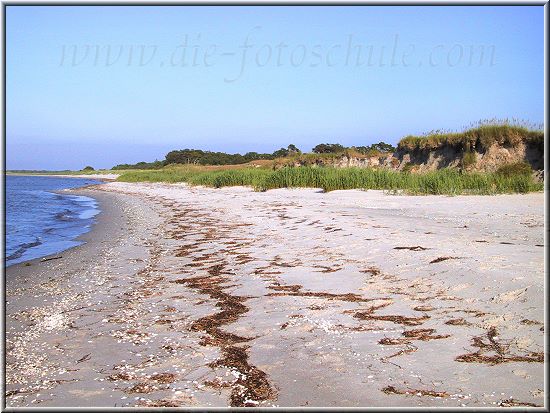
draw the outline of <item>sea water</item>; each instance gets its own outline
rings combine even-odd
[[[83,243],[77,237],[89,231],[99,210],[97,203],[93,198],[71,194],[62,194],[54,192],[64,189],[102,183],[93,179],[75,178],[65,178],[45,176],[17,176],[7,175],[6,180],[5,206],[6,215],[5,238],[5,266],[54,254]]]

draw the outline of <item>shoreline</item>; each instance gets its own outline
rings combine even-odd
[[[82,356],[81,352],[88,349],[88,354],[97,351],[94,338],[96,330],[87,330],[85,325],[91,318],[96,319],[91,324],[101,323],[100,314],[95,315],[94,306],[102,304],[97,298],[98,289],[114,276],[111,271],[106,271],[100,261],[116,261],[113,253],[116,248],[124,254],[117,265],[128,265],[123,261],[131,254],[137,262],[147,260],[147,251],[130,245],[126,252],[123,244],[132,242],[128,236],[132,231],[133,214],[129,212],[134,201],[127,196],[95,190],[78,188],[70,192],[94,197],[102,207],[93,229],[80,237],[85,243],[62,252],[62,259],[43,262],[39,259],[31,261],[31,265],[17,264],[6,269],[6,394],[8,407],[43,405],[48,405],[48,391],[59,385],[60,399],[52,405],[57,407],[94,406],[114,406],[109,400],[92,398],[88,403],[86,394],[79,394],[81,385],[89,389],[97,388],[99,383],[92,370],[86,369],[81,378],[66,379],[67,375],[74,375],[74,367]],[[122,288],[128,288],[132,281],[128,279]],[[79,333],[80,327],[88,331],[83,334]],[[76,397],[82,403],[73,403]],[[127,346],[122,353],[129,352]],[[71,339],[66,337],[74,333]]]
[[[377,191],[338,191],[324,194],[302,189],[255,192],[245,188],[208,189],[176,184],[130,184],[115,182],[72,192],[91,195],[105,206],[87,237],[89,242],[65,251],[64,258],[20,268],[21,276],[34,286],[13,283],[7,287],[8,406],[252,406],[319,406],[482,407],[543,405],[543,364],[540,360],[543,342],[544,231],[543,194],[439,197],[392,197]]]
[[[20,269],[19,267],[26,267],[35,266],[38,264],[47,264],[50,260],[42,261],[45,258],[61,255],[66,255],[69,260],[88,244],[95,244],[99,235],[102,239],[108,231],[113,214],[117,212],[117,208],[113,206],[112,200],[113,194],[105,194],[98,191],[93,191],[85,187],[75,188],[76,189],[55,191],[53,192],[68,195],[80,195],[92,198],[97,201],[99,213],[94,216],[94,221],[89,230],[82,234],[71,240],[82,243],[79,245],[73,246],[58,252],[40,257],[24,261],[5,267],[6,271],[17,273],[24,272],[24,268]],[[93,183],[92,187],[98,185]]]
[[[102,208],[109,205],[109,202],[105,202],[105,199],[100,200],[95,196],[99,193],[96,191],[89,191],[85,193],[79,193],[79,191],[85,191],[89,188],[94,188],[97,184],[95,183],[82,186],[83,187],[47,191],[56,194],[68,196],[73,195],[80,195],[85,196],[94,200],[98,203],[97,207],[98,213],[93,217],[93,221],[89,229],[82,234],[76,237],[70,239],[70,241],[79,242],[82,244],[72,246],[53,253],[46,254],[36,258],[29,259],[5,266],[6,269],[18,266],[29,266],[41,262],[46,262],[49,260],[41,261],[44,259],[56,256],[73,249],[81,246],[89,241],[93,240],[93,237],[87,237],[86,235],[93,231],[99,220],[100,215],[102,215],[103,210]],[[105,198],[100,192],[99,194],[99,198]]]

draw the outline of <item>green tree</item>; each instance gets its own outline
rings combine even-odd
[[[343,145],[339,144],[331,144],[327,143],[325,144],[319,144],[314,147],[312,151],[315,153],[337,153],[345,151],[346,148]]]
[[[396,148],[390,144],[386,143],[381,141],[380,143],[374,144],[370,146],[371,149],[380,151],[381,152],[395,152]]]
[[[274,158],[285,157],[289,155],[289,150],[284,148],[280,148],[279,150],[274,151],[272,155],[273,157]]]
[[[289,153],[297,154],[301,154],[302,153],[300,149],[299,149],[293,144],[289,144],[291,145],[288,145],[287,149]]]

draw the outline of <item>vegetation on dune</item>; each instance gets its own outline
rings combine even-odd
[[[293,166],[297,164],[304,166],[318,165],[331,164],[335,160],[347,155],[346,151],[336,153],[306,153],[296,154],[288,156],[275,159],[273,162],[274,167]],[[362,157],[364,155],[357,154]]]
[[[514,146],[522,141],[541,146],[544,144],[544,133],[541,125],[534,125],[524,122],[514,120],[510,121],[506,120],[487,120],[481,121],[462,132],[457,132],[443,131],[439,130],[430,132],[421,136],[415,136],[409,135],[399,141],[397,148],[407,150],[433,150],[445,146],[451,146],[468,152],[474,149],[479,150],[485,150],[495,143],[504,146]]]
[[[395,152],[396,148],[392,145],[384,142],[380,142],[369,146],[353,146],[347,149],[349,149],[367,156],[376,156],[385,153],[391,153]]]
[[[313,153],[321,154],[328,153],[339,153],[343,152],[346,148],[343,145],[339,144],[331,144],[327,143],[325,144],[319,144],[315,146],[312,150]]]
[[[320,188],[326,191],[349,189],[372,189],[419,194],[443,194],[447,195],[468,194],[524,193],[543,190],[544,184],[535,179],[531,165],[524,161],[500,166],[494,173],[468,171],[476,164],[481,153],[496,143],[504,147],[514,146],[522,142],[542,153],[544,146],[544,134],[542,127],[516,121],[489,120],[470,125],[464,132],[434,131],[422,136],[409,136],[402,139],[396,148],[384,142],[371,145],[346,147],[337,143],[324,143],[316,145],[310,153],[303,153],[293,143],[270,154],[250,152],[243,155],[190,149],[170,151],[162,161],[116,165],[111,171],[101,170],[96,171],[90,166],[78,171],[41,172],[52,174],[83,174],[121,172],[118,180],[128,182],[154,182],[183,183],[218,188],[228,186],[249,186],[258,191],[280,188]],[[462,156],[456,168],[445,168],[434,171],[420,172],[425,152],[418,153],[407,162],[402,152],[431,151],[447,145],[455,149],[453,163],[457,156]],[[361,165],[369,164],[371,156],[380,158],[373,164],[385,166],[368,168],[336,167],[351,164],[345,158],[351,159],[367,159]],[[403,161],[401,171],[396,170]]]
[[[441,194],[447,195],[470,194],[524,193],[543,190],[543,183],[535,182],[530,174],[478,173],[467,173],[452,169],[444,169],[430,172],[413,174],[384,169],[353,168],[309,167],[270,169],[262,168],[207,169],[199,167],[169,167],[161,170],[141,171],[129,171],[122,174],[117,180],[127,182],[184,182],[189,184],[218,188],[226,186],[250,186],[259,191],[280,188],[321,188],[326,191],[349,189],[372,189],[396,191],[403,191],[409,194]]]
[[[369,146],[359,146],[345,147],[342,145],[337,143],[329,144],[331,143],[319,144],[312,149],[312,153],[317,154],[347,154],[351,153],[365,155],[374,155],[382,153],[390,153],[394,152],[396,148],[390,144],[384,142],[380,142]]]
[[[112,170],[116,170],[139,169],[159,169],[165,166],[165,163],[162,161],[156,160],[153,162],[139,162],[135,164],[119,164],[113,167]]]
[[[345,157],[349,158],[362,159],[372,157],[388,156],[392,153],[375,148],[380,148],[378,143],[369,147],[354,147],[339,149],[333,146],[334,152],[319,152],[292,154],[285,157],[278,158],[273,161],[274,167],[291,166],[297,165],[306,166],[311,166],[315,165],[320,166],[329,166],[334,164],[334,162]],[[326,146],[330,144],[322,144]],[[383,144],[389,146],[389,144]]]
[[[230,154],[222,152],[214,152],[195,149],[188,149],[171,151],[166,155],[165,164],[182,164],[215,165],[229,165],[242,164],[257,160],[273,159],[301,152],[295,145],[291,144],[286,148],[281,148],[270,154],[266,153],[249,152],[243,155],[238,153],[234,154]]]
[[[385,152],[389,153],[394,151],[396,148],[389,144],[381,142],[368,146],[354,146],[347,148],[340,144],[319,144],[314,147],[312,153],[304,153],[292,143],[285,148],[281,148],[271,153],[266,153],[248,152],[243,155],[238,153],[234,154],[219,152],[206,151],[198,149],[187,149],[170,151],[162,162],[157,160],[153,162],[139,162],[135,164],[120,164],[113,167],[112,170],[143,169],[160,169],[167,165],[175,164],[196,165],[242,165],[253,162],[270,161],[276,160],[281,164],[290,163],[302,159],[329,159],[323,157],[329,157],[332,159],[344,155],[356,157],[377,156]]]
[[[496,174],[507,177],[511,177],[515,175],[525,175],[529,176],[534,172],[530,164],[526,162],[518,162],[515,163],[503,165],[497,169]]]
[[[465,169],[476,163],[477,153],[483,152],[496,143],[505,147],[515,146],[522,141],[536,147],[542,152],[544,143],[544,133],[541,125],[535,125],[515,120],[498,120],[494,119],[481,121],[470,125],[461,132],[444,131],[440,130],[432,131],[421,136],[414,136],[410,135],[402,139],[396,148],[390,144],[383,142],[376,143],[369,146],[355,146],[347,147],[338,143],[322,143],[314,146],[311,153],[304,153],[293,144],[270,153],[249,152],[243,155],[238,153],[232,154],[194,149],[175,150],[168,153],[163,161],[147,162],[140,162],[136,164],[123,164],[113,167],[114,170],[135,169],[160,169],[167,165],[174,164],[197,165],[242,165],[253,162],[265,162],[272,161],[275,166],[291,166],[299,164],[305,166],[316,165],[320,166],[334,164],[334,161],[344,157],[360,159],[365,158],[386,156],[392,154],[397,150],[407,152],[420,150],[429,151],[444,147],[451,147],[462,153],[461,167]]]
[[[135,164],[120,164],[113,167],[112,170],[141,169],[160,169],[167,165],[175,164],[198,165],[241,165],[254,161],[271,160],[296,154],[302,153],[293,143],[284,148],[280,148],[272,153],[265,153],[249,152],[243,155],[238,153],[234,154],[193,149],[174,150],[167,153],[163,161],[157,160],[153,162],[139,162]]]
[[[466,169],[472,165],[474,165],[476,161],[477,157],[477,155],[475,151],[470,150],[463,152],[461,164],[462,168]]]

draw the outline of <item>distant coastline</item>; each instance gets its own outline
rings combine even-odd
[[[31,170],[25,171],[10,171],[6,171],[6,176],[31,176],[50,177],[67,178],[88,179],[92,179],[100,181],[112,181],[117,179],[120,174],[118,173],[113,173],[113,171],[98,171],[94,173],[84,173],[81,171],[35,171]]]
[[[541,191],[544,187],[544,131],[534,126],[510,123],[505,120],[479,124],[462,132],[435,132],[421,136],[408,136],[400,140],[397,147],[381,142],[368,146],[345,147],[336,143],[317,144],[310,153],[303,153],[293,143],[270,154],[251,152],[241,155],[190,149],[167,152],[165,161],[143,162],[116,165],[111,169],[94,170],[90,165],[79,171],[45,171],[11,170],[7,174],[26,174],[52,176],[86,176],[106,180],[118,180],[128,182],[185,182],[189,184],[215,187],[234,186],[249,186],[261,191],[278,188],[321,188],[326,191],[342,189],[377,189],[415,194],[445,194],[449,195],[468,194],[489,195],[503,193],[524,193]]]

